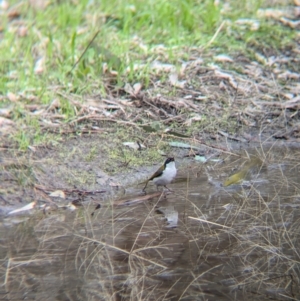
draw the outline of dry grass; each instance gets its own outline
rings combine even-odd
[[[0,288],[1,300],[182,300],[300,300],[299,245],[299,150],[289,143],[290,148],[276,148],[274,141],[280,139],[297,142],[299,138],[299,36],[293,26],[291,13],[274,18],[266,15],[270,2],[250,1],[177,1],[173,3],[158,1],[135,1],[131,7],[123,1],[102,1],[100,7],[93,1],[45,2],[45,8],[37,7],[38,1],[12,1],[9,8],[0,7],[3,18],[0,28],[1,39],[0,119],[1,149],[5,163],[1,168],[1,183],[8,183],[0,192],[1,203],[11,205],[11,198],[21,203],[35,201],[39,204],[51,201],[58,212],[46,211],[31,216],[2,218],[0,229],[0,275],[3,282]],[[156,161],[168,140],[170,130],[181,132],[180,140],[197,146],[185,152],[186,156],[194,157],[203,151],[207,157],[218,152],[226,164],[209,162],[205,165],[192,161],[193,168],[187,168],[183,175],[190,180],[174,184],[175,193],[127,206],[113,206],[119,202],[110,198],[104,206],[94,212],[94,203],[101,202],[99,196],[91,195],[92,202],[73,212],[66,211],[51,199],[48,192],[62,187],[71,195],[76,192],[79,204],[92,189],[86,186],[97,186],[94,166],[102,161],[115,161],[111,169],[120,172],[119,166],[136,168],[131,159],[137,157],[142,163]],[[260,158],[268,170],[258,170],[246,184],[223,187],[219,185],[231,174],[236,173],[249,157],[248,153],[233,154],[229,141],[259,145],[248,152]],[[66,141],[65,136],[85,134],[102,136],[88,151],[72,140]],[[133,151],[116,151],[125,140],[147,144],[147,156],[130,155]],[[176,228],[168,227],[159,206],[172,207],[178,213],[179,221]],[[115,144],[109,146],[109,155],[99,154],[99,144],[113,139]],[[101,34],[90,44],[96,28],[101,28]],[[280,2],[275,4],[281,14],[287,4]],[[20,151],[29,151],[25,163],[20,158]],[[111,190],[120,184],[104,182]],[[67,148],[55,157],[60,150],[58,143]],[[52,157],[48,153],[48,147],[53,148]],[[46,170],[39,173],[37,165]],[[35,155],[40,161],[30,161]]]
[[[7,301],[13,296],[19,296],[37,286],[37,295],[47,299],[50,287],[56,287],[55,294],[76,294],[76,299],[95,300],[206,300],[213,296],[223,300],[298,300],[300,295],[299,270],[300,257],[299,251],[299,184],[297,180],[297,163],[300,151],[293,149],[270,147],[269,149],[251,150],[249,152],[259,154],[268,167],[266,171],[256,174],[248,185],[223,188],[211,185],[205,181],[197,185],[200,179],[195,176],[195,170],[190,170],[190,182],[178,184],[173,195],[156,197],[152,200],[131,206],[105,206],[98,209],[92,217],[93,205],[76,212],[40,217],[40,223],[34,220],[23,227],[17,228],[13,236],[17,243],[3,244],[10,250],[2,266]],[[156,211],[161,206],[168,206],[173,203],[179,214],[179,222],[177,228],[168,228],[164,217]],[[219,163],[209,164],[208,173],[215,178],[237,165],[236,158],[223,167]]]

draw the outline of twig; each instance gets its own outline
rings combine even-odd
[[[215,40],[222,29],[225,23],[225,21],[223,21],[215,33],[211,40],[207,43],[206,47],[209,47],[214,41]]]
[[[99,117],[98,115],[94,114],[91,115],[83,116],[76,119],[70,122],[71,124],[84,120],[89,119],[101,121],[106,121],[118,123],[123,124],[129,125],[133,126],[137,128],[141,128],[136,124],[131,122],[119,120],[115,120],[111,118],[107,118]]]
[[[81,235],[75,234],[74,235],[76,236],[91,242],[94,243],[98,244],[113,250],[121,252],[130,256],[136,257],[137,259],[144,260],[152,264],[160,267],[164,269],[167,269],[167,266],[165,266],[159,263],[152,260],[136,254],[132,252],[129,252],[124,249],[114,246],[102,241],[90,238]]]
[[[231,152],[228,150],[221,147],[213,146],[212,146],[206,143],[194,138],[194,141],[196,141],[203,145],[204,145],[209,148],[218,150],[224,153],[236,156],[240,156],[238,154]]]
[[[233,229],[230,227],[226,226],[212,222],[198,218],[193,217],[189,216],[188,217],[188,218],[199,221],[204,222],[218,226],[230,229]]]
[[[97,190],[91,191],[78,189],[74,188],[76,189],[57,188],[53,189],[49,188],[46,187],[41,185],[35,184],[34,187],[39,190],[46,192],[52,192],[54,190],[59,190],[64,191],[64,192],[69,194],[76,193],[84,195],[88,195],[89,194],[93,195],[99,193],[104,193],[107,191],[103,190]]]
[[[80,61],[86,52],[97,36],[99,34],[100,30],[98,30],[94,36],[85,49],[79,58],[75,63],[72,68],[68,73],[69,74],[71,73]]]
[[[153,198],[161,195],[163,193],[159,192],[154,193],[149,195],[138,196],[138,197],[120,200],[114,202],[113,204],[117,206],[126,205],[132,205],[132,204],[141,202],[146,201]]]

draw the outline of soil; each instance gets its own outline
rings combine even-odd
[[[222,62],[220,68],[204,66],[196,59],[186,64],[184,74],[179,75],[180,80],[185,82],[183,87],[174,87],[174,82],[161,83],[158,74],[153,79],[153,85],[132,93],[126,88],[116,88],[113,78],[108,78],[106,84],[109,98],[90,94],[84,104],[76,102],[76,95],[62,95],[80,109],[76,119],[59,129],[43,126],[45,132],[56,132],[60,139],[59,143],[46,143],[42,145],[30,147],[26,152],[20,152],[17,144],[2,131],[0,183],[0,203],[4,214],[11,208],[23,206],[33,201],[57,205],[57,199],[50,196],[51,192],[59,190],[66,194],[66,198],[59,199],[64,203],[79,203],[83,200],[101,200],[108,196],[124,193],[128,186],[135,184],[146,178],[156,168],[150,165],[157,161],[157,166],[164,161],[164,156],[171,155],[175,156],[177,161],[184,164],[194,164],[194,155],[217,156],[223,153],[227,154],[264,143],[274,143],[279,142],[298,144],[300,135],[299,109],[300,103],[300,70],[299,43],[295,43],[295,49],[287,49],[276,55],[265,53],[266,64],[256,61],[252,61],[238,53],[232,62]],[[198,148],[197,150],[171,147],[167,143],[174,140],[180,140]],[[123,145],[127,141],[139,141],[139,149],[135,150]],[[156,152],[158,156],[149,158],[148,151]],[[102,109],[95,113],[94,106]],[[50,117],[53,123],[55,119],[54,115]]]

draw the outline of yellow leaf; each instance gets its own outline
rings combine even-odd
[[[241,170],[241,171],[231,176],[226,179],[223,185],[226,187],[227,186],[234,185],[232,184],[237,184],[243,181],[244,180],[247,173],[247,170]]]
[[[249,180],[253,174],[258,173],[260,172],[264,164],[260,158],[256,157],[252,156],[254,157],[251,157],[249,162],[238,172],[229,177],[224,181],[223,185],[226,187],[234,184],[238,184],[242,182],[244,180]]]

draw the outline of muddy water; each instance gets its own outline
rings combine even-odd
[[[238,159],[234,156],[223,161],[182,168],[175,183],[171,185],[172,193],[157,195],[155,187],[149,187],[148,194],[154,196],[146,201],[137,201],[141,191],[137,188],[130,188],[122,200],[131,200],[124,205],[112,199],[103,203],[102,207],[94,212],[94,206],[89,204],[74,211],[62,210],[45,214],[38,211],[29,215],[6,216],[1,219],[0,230],[1,285],[0,290],[0,300],[271,300],[300,300],[300,181],[298,164],[300,155],[298,149],[279,150],[263,153],[266,168],[260,170],[245,182],[225,187],[221,186],[227,177],[239,170],[246,158]]]

